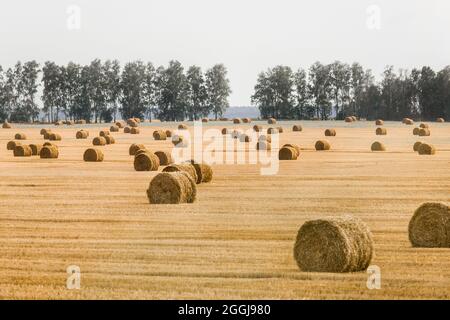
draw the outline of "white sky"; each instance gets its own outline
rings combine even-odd
[[[216,63],[223,63],[227,66],[233,92],[230,101],[232,105],[249,105],[257,75],[261,71],[278,64],[307,68],[316,61],[327,63],[337,60],[350,63],[358,60],[364,67],[371,68],[377,77],[387,64],[391,64],[398,68],[410,68],[428,65],[438,70],[450,63],[450,0],[393,0],[389,1],[345,0],[316,0],[312,1],[292,0],[128,0],[13,0],[0,0],[0,65],[9,67],[19,60],[24,61],[34,59],[41,63],[49,59],[61,64],[73,61],[85,64],[98,57],[103,60],[117,58],[123,63],[137,59],[152,62],[156,65],[166,64],[170,59],[177,59],[186,67],[195,63],[205,69]],[[81,30],[71,30],[67,28],[68,15],[66,11],[69,5],[77,5],[81,10]],[[372,4],[380,7],[380,30],[374,30],[367,27],[369,16],[367,9]]]

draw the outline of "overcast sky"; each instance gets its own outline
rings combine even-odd
[[[61,64],[71,61],[87,64],[94,58],[107,59],[119,59],[122,63],[138,59],[152,62],[156,65],[167,64],[170,59],[177,59],[185,66],[196,64],[205,69],[216,63],[224,63],[228,69],[233,92],[230,101],[231,105],[249,105],[257,74],[261,71],[278,64],[288,65],[295,69],[300,67],[307,68],[316,61],[327,63],[337,60],[350,63],[356,60],[379,76],[386,65],[391,64],[398,68],[411,68],[426,65],[439,69],[450,64],[450,0],[402,0],[380,1],[352,0],[316,0],[312,1],[290,0],[126,0],[16,0],[12,1],[0,0],[0,65],[9,67],[19,60],[24,61],[34,59],[41,63],[49,59]],[[76,11],[67,10],[72,4],[80,8],[80,29],[77,29]]]

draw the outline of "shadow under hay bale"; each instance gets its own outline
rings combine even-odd
[[[371,145],[371,151],[386,151],[386,148],[383,143],[377,141],[375,142]]]
[[[424,203],[417,209],[415,211],[409,223],[408,231],[409,235],[409,239],[413,247],[436,248],[450,248],[450,207],[442,203]]]
[[[334,129],[326,129],[324,133],[326,137],[327,136],[336,136],[336,130]]]
[[[376,129],[376,135],[387,135],[387,130],[386,128],[382,128],[380,127]]]
[[[155,176],[150,183],[147,190],[147,194],[150,204],[170,204],[191,203],[195,202],[197,191],[195,182],[190,175],[185,172],[163,172]]]
[[[94,148],[90,148],[86,150],[83,155],[83,160],[87,162],[101,162],[104,160],[104,156],[103,152],[99,149]]]
[[[361,220],[349,216],[337,218],[321,219],[308,221],[303,224],[298,232],[294,248],[294,257],[300,270],[307,272],[331,272],[338,273],[364,271],[370,264],[373,254],[373,240],[372,235],[367,225]]]
[[[163,169],[163,172],[186,172],[193,180],[196,184],[199,179],[197,175],[197,172],[194,166],[190,163],[183,163],[181,164],[173,164],[168,166]]]
[[[172,157],[170,152],[160,151],[156,151],[155,154],[159,159],[160,165],[164,166],[169,165],[173,163]]]
[[[324,151],[332,149],[330,143],[326,140],[318,140],[315,144],[315,149],[318,151]]]
[[[426,143],[423,143],[419,145],[418,150],[419,155],[433,155],[437,152],[436,151],[435,147],[431,145]]]

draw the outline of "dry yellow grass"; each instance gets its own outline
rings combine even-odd
[[[304,121],[302,134],[288,131],[280,136],[280,144],[294,143],[303,147],[301,160],[280,162],[280,170],[277,176],[261,176],[258,165],[214,165],[214,179],[210,183],[199,185],[196,203],[151,207],[145,194],[150,181],[158,172],[136,172],[127,150],[132,143],[143,143],[151,150],[169,151],[173,147],[170,141],[152,141],[151,132],[165,127],[140,125],[141,135],[115,133],[116,143],[104,149],[105,161],[94,165],[81,161],[84,150],[91,146],[91,140],[75,140],[76,125],[57,128],[63,139],[59,142],[59,159],[16,158],[5,147],[12,134],[7,130],[0,130],[0,140],[4,147],[0,153],[0,298],[77,299],[209,298],[282,299],[361,299],[450,298],[450,249],[413,249],[408,239],[408,224],[417,206],[428,201],[449,202],[450,176],[450,123],[433,123],[433,136],[423,138],[439,150],[433,157],[421,157],[410,148],[416,141],[409,126],[385,122],[390,134],[384,141],[390,145],[387,152],[373,154],[368,147],[374,138],[373,122],[357,122],[351,127],[343,123],[334,123],[340,134],[332,139],[333,148],[327,152],[315,152],[314,143],[323,136],[324,123]],[[366,222],[374,236],[374,256],[371,264],[378,265],[382,273],[382,290],[366,289],[367,274],[363,272],[344,274],[305,273],[298,270],[292,252],[298,229],[305,221],[322,217],[338,216],[349,214]],[[66,267],[77,264],[81,269],[81,290],[66,290]],[[29,143],[43,143],[38,127],[13,125],[18,131],[26,133]],[[89,129],[96,132],[102,128],[91,125]],[[99,197],[99,187],[107,197]],[[214,127],[212,122],[204,126]],[[294,124],[282,123],[288,127]]]

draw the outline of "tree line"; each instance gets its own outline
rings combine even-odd
[[[106,122],[115,121],[119,114],[124,119],[133,117],[144,118],[157,118],[164,121],[195,120],[213,114],[216,118],[221,117],[229,105],[228,98],[231,92],[226,67],[222,64],[217,64],[204,72],[197,66],[190,66],[186,71],[179,61],[170,61],[167,67],[162,66],[155,68],[152,63],[136,61],[125,64],[123,68],[117,60],[103,62],[97,59],[86,65],[82,65],[71,62],[63,66],[47,60],[42,67],[35,61],[17,62],[14,67],[4,70],[0,65],[0,121],[8,120],[14,122],[31,122],[39,120],[40,110],[45,114],[45,120],[51,122],[57,121],[62,117],[68,120],[84,120],[96,122]],[[42,96],[38,97],[39,86],[42,86]]]
[[[348,116],[353,115],[370,120],[381,118],[387,120],[399,120],[405,117],[427,120],[434,120],[438,117],[450,119],[450,65],[437,72],[427,66],[409,71],[401,69],[397,74],[392,66],[385,67],[381,81],[376,83],[370,69],[365,69],[358,63],[348,64],[337,61],[330,64],[315,63],[306,71],[302,69],[295,71],[286,66],[277,66],[259,74],[252,98],[252,103],[258,107],[263,118],[273,117],[279,119],[317,119],[326,120],[331,118],[342,119]]]

